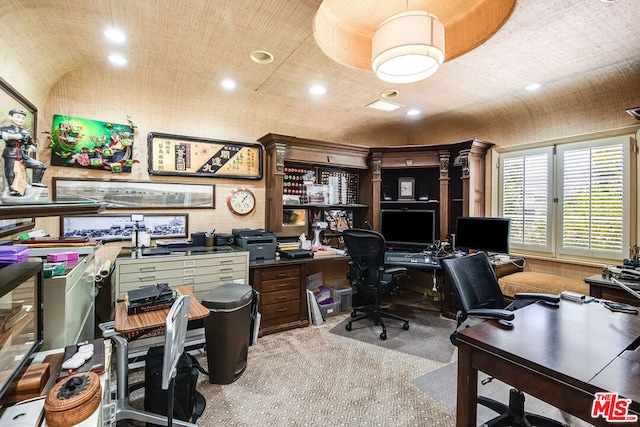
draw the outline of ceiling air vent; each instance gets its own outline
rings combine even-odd
[[[637,119],[640,120],[640,107],[636,107],[632,108],[626,109],[626,112]]]

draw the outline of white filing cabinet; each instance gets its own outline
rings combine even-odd
[[[94,339],[95,307],[94,297],[96,292],[94,283],[96,267],[94,253],[81,255],[78,264],[62,276],[57,276],[43,279],[43,329],[44,339],[42,350],[60,348],[86,340]]]
[[[116,298],[130,290],[160,283],[167,283],[170,287],[189,285],[193,287],[196,299],[200,301],[211,290],[225,283],[241,283],[248,284],[249,268],[249,251],[214,252],[208,252],[191,254],[187,252],[176,255],[163,255],[135,257],[120,256],[116,259],[114,272]]]

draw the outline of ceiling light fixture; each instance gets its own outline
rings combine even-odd
[[[421,114],[421,110],[413,108],[414,109],[410,109],[405,113],[406,115],[407,116],[417,116]]]
[[[382,100],[378,100],[366,105],[367,108],[371,108],[380,110],[385,111],[393,111],[401,107],[403,107],[403,105],[398,104],[387,101]]]
[[[313,95],[322,95],[326,94],[327,90],[326,87],[323,86],[319,84],[316,84],[311,86],[308,90],[309,93]]]
[[[371,52],[372,56],[372,69],[380,80],[392,83],[408,83],[420,81],[433,75],[444,61],[445,36],[444,26],[435,15],[425,11],[413,10],[396,14],[385,20],[378,28],[372,38]]]
[[[250,58],[255,62],[261,64],[266,64],[270,63],[274,61],[274,55],[269,52],[261,50],[255,50],[257,51],[252,51],[250,54]]]
[[[127,62],[128,62],[126,58],[120,54],[110,54],[108,58],[112,64],[119,66],[123,66],[127,64]]]
[[[528,91],[535,91],[541,88],[541,85],[538,83],[533,83],[528,85],[524,88]]]
[[[124,33],[121,31],[117,29],[111,28],[104,30],[104,34],[107,39],[114,42],[118,43],[122,43],[126,41],[126,37]]]
[[[233,90],[236,86],[236,85],[235,81],[229,78],[226,78],[221,81],[221,86],[225,89],[229,90]]]

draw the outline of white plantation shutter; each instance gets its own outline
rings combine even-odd
[[[560,253],[601,258],[624,258],[629,239],[629,200],[630,174],[629,167],[630,145],[628,137],[617,137],[579,144],[572,144],[558,147],[559,179],[559,233],[561,237],[558,250]]]
[[[633,187],[631,165],[633,137],[625,135],[575,143],[566,143],[555,146],[548,147],[504,153],[500,156],[500,215],[511,219],[510,246],[512,250],[522,249],[560,256],[567,255],[620,261],[628,256],[627,250],[630,246],[632,208],[630,195]],[[553,206],[554,196],[557,201],[557,207]]]
[[[553,154],[552,147],[511,153],[501,156],[500,160],[501,186],[501,217],[511,218],[510,239],[510,248],[515,249],[525,249],[541,251],[551,251],[551,228],[550,215],[552,207],[551,187],[552,183],[551,175]]]

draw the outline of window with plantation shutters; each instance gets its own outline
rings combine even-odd
[[[551,146],[548,148],[512,153],[501,156],[501,192],[502,196],[501,211],[501,217],[511,218],[510,239],[510,248],[515,249],[526,249],[547,252],[551,250],[550,227],[551,199],[551,170],[553,154]]]
[[[576,143],[568,143],[536,149],[509,152],[500,155],[500,215],[511,219],[510,247],[514,250],[534,251],[559,256],[574,256],[614,260],[621,260],[627,256],[631,233],[636,231],[631,227],[631,193],[633,184],[631,180],[632,136],[626,135]]]
[[[623,258],[629,243],[629,228],[628,224],[630,175],[629,168],[630,146],[628,138],[618,137],[581,144],[570,144],[558,147],[559,203],[559,223],[558,234],[560,238],[558,252],[562,254],[578,255],[601,258]]]

